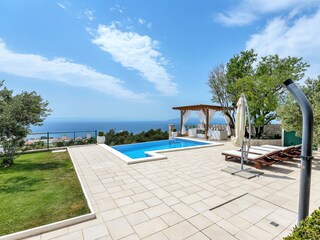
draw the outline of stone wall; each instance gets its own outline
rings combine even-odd
[[[282,146],[282,139],[252,139],[251,142],[251,146],[270,145],[281,146]]]
[[[271,136],[271,137],[275,135],[277,135],[281,136],[282,134],[282,129],[280,124],[271,124],[264,126],[264,132],[263,136],[267,136],[265,137]]]

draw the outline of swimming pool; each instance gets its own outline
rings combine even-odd
[[[148,142],[132,144],[113,146],[112,148],[120,152],[133,159],[149,157],[151,155],[145,152],[158,150],[171,149],[182,148],[196,146],[207,145],[210,143],[208,142],[187,140],[185,139],[173,139],[169,140],[165,140]]]
[[[111,147],[105,144],[98,144],[102,147],[128,164],[132,164],[150,161],[154,161],[158,160],[167,159],[166,155],[160,154],[163,153],[173,151],[178,151],[191,149],[212,147],[213,146],[220,146],[224,144],[220,143],[216,143],[202,140],[191,140],[186,138],[178,137],[171,140],[165,140],[132,144],[123,145],[119,145]]]

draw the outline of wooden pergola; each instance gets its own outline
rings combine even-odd
[[[171,109],[176,110],[180,110],[180,133],[182,133],[183,121],[183,117],[186,112],[186,111],[190,110],[191,111],[202,111],[205,115],[206,119],[206,123],[205,132],[206,139],[208,139],[209,121],[209,110],[222,111],[227,109],[225,107],[213,105],[200,104],[198,105],[194,105],[184,106],[174,107]]]

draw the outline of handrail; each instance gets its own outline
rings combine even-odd
[[[51,134],[55,134],[68,133],[72,133],[76,132],[74,133],[89,132],[96,132],[96,130],[89,130],[87,131],[71,131],[65,132],[67,131],[57,132],[49,132]],[[33,132],[28,134],[29,135],[36,135],[43,134],[47,134],[48,132]]]

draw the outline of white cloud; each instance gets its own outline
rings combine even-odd
[[[123,13],[124,10],[123,9],[119,4],[115,4],[115,6],[110,8],[109,10],[112,12],[117,11],[115,12],[122,13]]]
[[[242,26],[254,21],[257,17],[253,14],[248,12],[241,12],[236,11],[234,12],[228,12],[224,14],[220,13],[215,17],[215,20],[229,26],[234,25]]]
[[[320,47],[320,30],[319,26],[320,20],[320,9],[314,15],[308,16],[303,16],[294,20],[290,20],[282,18],[276,18],[269,22],[263,30],[259,33],[252,35],[246,44],[246,49],[254,48],[259,55],[277,54],[283,57],[290,56],[302,57],[312,65],[308,73],[313,77],[320,75],[319,65],[320,59],[319,51]]]
[[[152,23],[151,22],[147,23],[145,19],[139,18],[138,17],[137,21],[139,24],[144,25],[144,23],[146,27],[147,25],[147,28],[151,29],[152,27]]]
[[[23,54],[10,51],[6,46],[4,42],[0,38],[0,72],[2,72],[28,78],[34,78],[44,80],[53,80],[63,82],[70,85],[77,86],[86,87],[120,98],[140,100],[144,99],[145,95],[135,93],[123,87],[124,83],[115,77],[100,73],[84,65],[74,63],[63,58],[55,58],[50,60],[39,55],[31,54]]]
[[[145,22],[145,20],[141,18],[138,18],[137,20],[139,24],[144,24]]]
[[[233,25],[237,26],[241,26],[248,25],[252,23],[260,17],[265,14],[276,13],[284,13],[285,11],[289,13],[289,15],[294,15],[298,13],[301,9],[314,6],[319,6],[319,0],[257,0],[242,0],[237,2],[232,8],[222,13],[219,13],[214,16],[214,20],[222,23],[229,26]]]
[[[63,4],[59,3],[56,4],[63,9],[67,9],[66,8]]]
[[[94,10],[90,10],[86,9],[84,13],[88,19],[88,20],[93,21],[95,19],[97,18],[95,16],[94,18],[94,13],[95,11]]]
[[[177,85],[172,81],[172,77],[167,72],[163,64],[165,59],[161,57],[161,53],[156,50],[159,42],[152,40],[148,35],[142,36],[134,32],[124,32],[117,29],[115,25],[109,26],[100,25],[97,30],[97,32],[92,42],[100,47],[104,51],[110,53],[114,60],[129,69],[134,69],[140,72],[144,79],[155,85],[156,89],[163,94],[168,96],[177,94]]]

